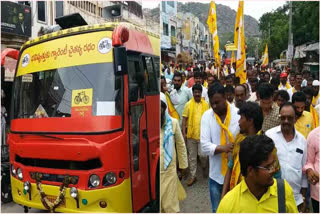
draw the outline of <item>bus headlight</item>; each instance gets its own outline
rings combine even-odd
[[[25,181],[27,182],[24,182],[24,190],[28,192],[30,191],[31,187],[31,185],[29,181]]]
[[[100,184],[100,179],[98,175],[94,174],[90,176],[89,181],[89,186],[90,184],[89,188],[90,186],[93,187],[98,187]]]
[[[70,196],[73,198],[77,198],[78,196],[78,192],[77,188],[73,187],[71,187],[70,192]]]
[[[11,172],[13,176],[16,176],[16,171],[13,164],[12,166],[11,164]]]
[[[23,174],[21,169],[19,167],[17,170],[17,176],[21,181],[23,178]]]
[[[117,178],[116,173],[112,172],[109,172],[104,176],[103,181],[103,186],[106,186],[114,184],[117,182]]]

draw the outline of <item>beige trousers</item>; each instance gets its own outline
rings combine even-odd
[[[191,178],[195,178],[196,177],[197,167],[197,158],[199,155],[199,158],[201,166],[204,170],[209,170],[205,168],[209,167],[208,166],[208,156],[206,156],[202,155],[200,142],[201,141],[189,138],[187,140],[187,144],[188,158],[190,174]]]

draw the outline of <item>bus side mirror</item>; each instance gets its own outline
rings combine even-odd
[[[113,50],[114,56],[114,71],[116,76],[127,74],[127,55],[126,48],[122,46],[123,47],[114,47],[114,52]]]

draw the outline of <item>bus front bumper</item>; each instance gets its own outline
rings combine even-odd
[[[64,203],[57,207],[54,211],[67,213],[76,212],[82,212],[86,213],[93,212],[105,213],[110,212],[118,212],[123,213],[132,212],[131,193],[131,188],[130,179],[126,179],[120,184],[116,186],[111,187],[102,189],[90,190],[78,190],[79,209],[77,206],[77,201],[70,196],[70,188],[67,188],[66,191]],[[12,194],[14,201],[15,202],[24,206],[40,209],[46,210],[40,199],[40,194],[38,191],[35,183],[31,183],[31,200],[29,200],[29,193],[23,191],[23,187],[24,183],[16,178],[11,176]],[[59,186],[41,184],[43,190],[50,200],[55,200],[59,193]],[[99,205],[102,201],[106,202],[107,206],[103,208]]]

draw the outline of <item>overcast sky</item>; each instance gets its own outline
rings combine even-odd
[[[260,1],[261,0],[245,0],[244,3],[244,13],[245,15],[249,15],[253,17],[258,21],[259,21],[259,19],[264,13],[269,12],[278,8],[279,7],[284,5],[286,1],[280,0],[267,0],[269,1],[264,0]],[[218,1],[214,1],[218,4],[222,4],[228,6],[236,11],[237,11],[239,1],[235,0],[222,0]],[[152,8],[156,8],[159,3],[159,1],[153,1],[143,0],[142,3],[143,3],[143,7]],[[197,2],[207,3],[211,2],[208,0],[198,0]],[[180,1],[183,2],[193,2],[191,1]],[[192,1],[195,2],[197,1]]]

